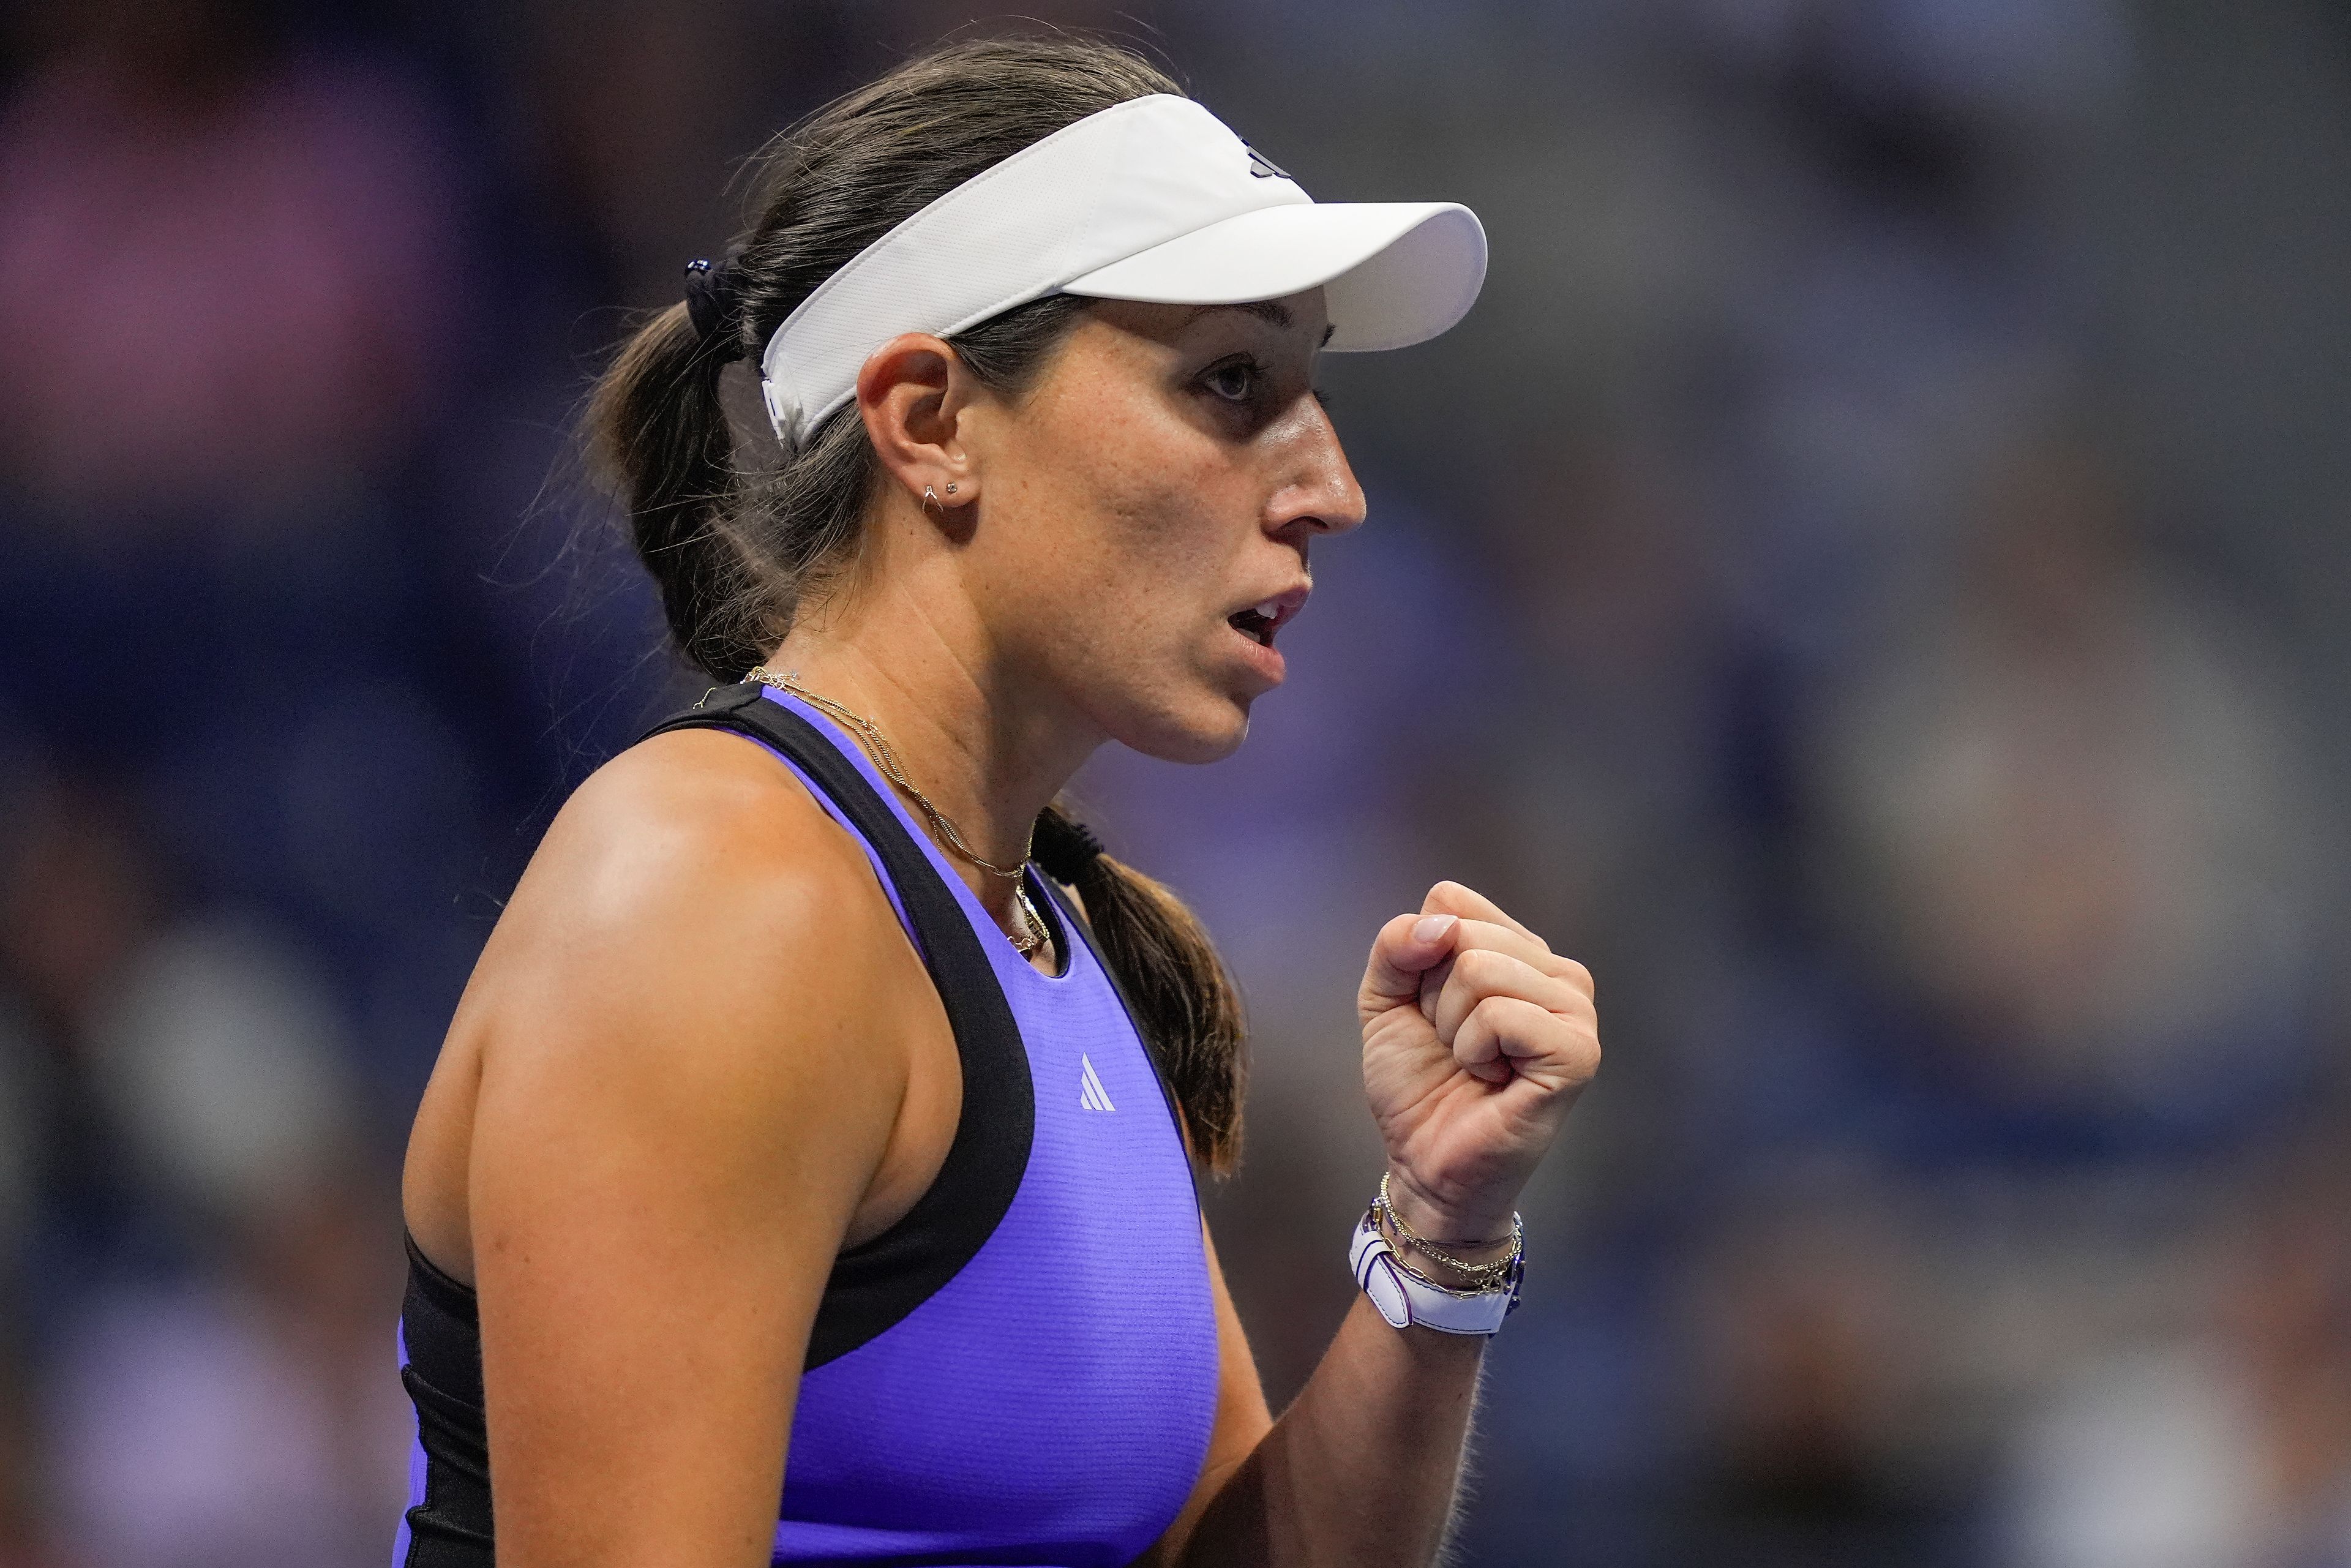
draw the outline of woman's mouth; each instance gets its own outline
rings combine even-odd
[[[1311,582],[1301,580],[1291,587],[1228,615],[1228,622],[1235,630],[1264,648],[1271,649],[1279,630],[1301,612],[1311,593]]]
[[[1228,616],[1228,624],[1268,649],[1272,646],[1275,631],[1282,619],[1280,603],[1275,600],[1269,600],[1258,605]]]
[[[1227,624],[1249,644],[1239,652],[1270,686],[1280,685],[1285,674],[1286,662],[1273,645],[1279,631],[1301,611],[1311,591],[1311,585],[1301,583],[1287,591],[1235,612],[1227,617]]]

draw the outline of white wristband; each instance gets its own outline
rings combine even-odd
[[[1491,1335],[1518,1303],[1521,1269],[1512,1269],[1507,1288],[1477,1292],[1458,1292],[1425,1282],[1402,1268],[1368,1212],[1354,1231],[1350,1251],[1351,1271],[1384,1321],[1396,1329],[1417,1325],[1449,1333]]]

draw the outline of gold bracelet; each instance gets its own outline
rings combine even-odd
[[[1516,1274],[1505,1274],[1490,1282],[1479,1282],[1471,1285],[1449,1284],[1436,1279],[1413,1265],[1407,1254],[1391,1246],[1387,1260],[1399,1270],[1422,1285],[1453,1297],[1468,1300],[1515,1288]],[[1384,1235],[1374,1219],[1372,1226],[1375,1233]],[[1378,1212],[1376,1203],[1372,1213]]]
[[[1521,1218],[1514,1211],[1510,1237],[1510,1251],[1502,1259],[1477,1265],[1456,1257],[1413,1230],[1399,1216],[1390,1198],[1388,1189],[1390,1173],[1384,1171],[1379,1190],[1372,1207],[1375,1214],[1383,1215],[1400,1239],[1415,1250],[1455,1270],[1481,1288],[1489,1288],[1506,1280],[1523,1254],[1523,1227]],[[1491,1241],[1455,1245],[1493,1245]],[[1426,1283],[1437,1284],[1411,1270]]]
[[[1446,1261],[1444,1268],[1454,1276],[1449,1281],[1437,1280],[1413,1265],[1410,1255],[1422,1249],[1406,1245],[1395,1249],[1395,1260],[1400,1268],[1424,1282],[1461,1294],[1477,1294],[1506,1287],[1521,1255],[1516,1249],[1510,1256],[1490,1264],[1472,1266]],[[1390,1210],[1388,1233],[1393,1235],[1393,1214]]]

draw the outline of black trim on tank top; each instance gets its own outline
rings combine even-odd
[[[495,1560],[476,1298],[473,1291],[434,1265],[403,1229],[409,1269],[401,1328],[409,1358],[401,1378],[416,1412],[419,1440],[426,1455],[423,1497],[404,1514],[410,1531],[410,1547],[398,1568],[492,1568]]]
[[[765,685],[747,682],[711,690],[698,706],[657,725],[642,738],[691,727],[726,728],[765,741],[799,766],[827,793],[875,852],[897,893],[953,1029],[962,1068],[962,1104],[953,1142],[935,1179],[905,1216],[885,1231],[838,1254],[812,1325],[804,1370],[812,1370],[875,1339],[937,1292],[977,1253],[1008,1210],[1027,1167],[1035,1131],[1034,1091],[1026,1047],[986,949],[952,891],[892,808],[837,746],[784,704],[765,698]]]

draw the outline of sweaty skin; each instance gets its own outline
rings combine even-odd
[[[961,1103],[957,1053],[940,1002],[860,848],[770,757],[730,737],[692,730],[656,737],[600,768],[559,813],[481,956],[419,1113],[403,1184],[408,1224],[429,1258],[479,1290],[499,1554],[504,1568],[751,1568],[768,1560],[804,1343],[834,1254],[903,1217],[941,1167]],[[878,724],[909,775],[987,859],[1016,861],[1038,810],[1105,740],[1176,761],[1213,761],[1242,743],[1251,704],[1280,683],[1280,656],[1230,623],[1254,604],[1303,601],[1311,541],[1359,525],[1364,501],[1311,381],[1325,326],[1320,291],[1245,308],[1094,304],[1025,398],[995,397],[939,339],[910,333],[878,349],[860,376],[857,403],[883,476],[858,559],[767,662]],[[1425,1236],[1491,1236],[1599,1058],[1588,976],[1470,890],[1446,883],[1378,934],[1359,999],[1371,1108],[1388,1145],[1397,1207]],[[1483,1341],[1389,1327],[1359,1301],[1300,1399],[1275,1421],[1210,1246],[1220,1345],[1219,1409],[1207,1464],[1184,1512],[1144,1561],[1154,1564],[1426,1563],[1446,1529]],[[1017,921],[1005,883],[963,867],[971,889],[1008,932]],[[1421,977],[1448,965],[1425,1014]]]

